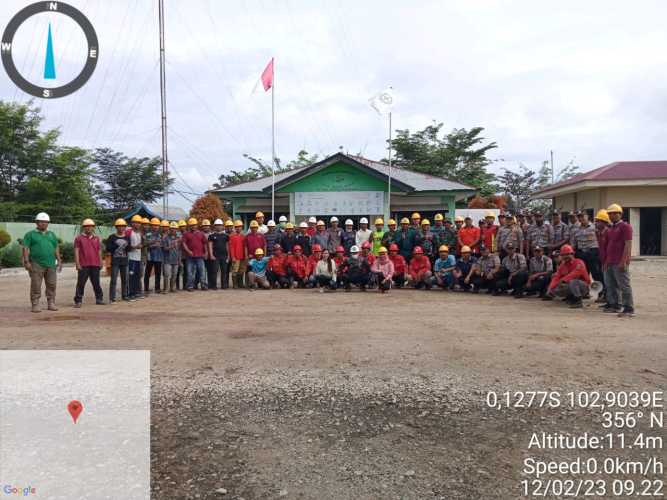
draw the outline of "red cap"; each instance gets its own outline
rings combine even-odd
[[[312,247],[312,251],[315,252],[322,251],[322,249],[320,245],[318,244],[314,244]]]
[[[423,250],[421,246],[416,246],[413,251],[413,254],[423,254]]]
[[[572,246],[566,244],[562,246],[560,250],[560,255],[570,255],[574,253]]]
[[[362,244],[362,249],[370,249],[371,247],[371,246],[370,242],[367,241]]]

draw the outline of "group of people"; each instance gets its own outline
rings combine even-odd
[[[123,218],[115,220],[115,232],[103,242],[95,233],[95,221],[86,218],[73,245],[78,276],[73,306],[81,307],[86,282],[91,281],[97,304],[105,304],[99,278],[103,254],[111,257],[110,302],[116,302],[118,284],[120,280],[120,300],[133,301],[148,295],[184,291],[227,289],[316,288],[320,291],[357,288],[385,293],[394,288],[461,290],[467,292],[522,297],[535,296],[548,301],[560,296],[573,308],[581,308],[594,280],[604,289],[599,298],[604,311],[626,316],[635,315],[629,273],[632,227],[622,219],[622,208],[615,204],[597,213],[593,224],[585,211],[571,214],[564,223],[559,212],[552,212],[550,224],[540,212],[498,215],[489,210],[476,226],[470,217],[457,217],[452,221],[437,213],[433,224],[416,212],[400,221],[377,218],[371,230],[367,218],[361,218],[357,229],[349,218],[340,228],[338,217],[331,217],[328,224],[311,216],[296,226],[281,215],[277,224],[258,211],[246,230],[242,221],[195,219],[169,221],[133,215],[129,226]],[[41,283],[45,280],[48,310],[55,310],[56,268],[61,265],[57,239],[48,229],[48,214],[40,213],[36,218],[37,228],[24,236],[24,264],[31,276],[32,312],[40,312]]]

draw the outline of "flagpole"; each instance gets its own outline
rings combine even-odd
[[[275,146],[275,62],[272,58],[273,64],[273,70],[271,91],[272,99],[271,103],[272,115],[272,194],[271,219],[275,221],[275,165],[276,161]]]
[[[392,168],[392,114],[390,110],[388,119],[389,125],[389,151],[388,184],[388,213],[390,219],[391,217],[391,190]]]

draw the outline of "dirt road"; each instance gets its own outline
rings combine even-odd
[[[664,390],[667,385],[667,313],[664,296],[667,261],[633,262],[633,279],[638,317],[625,320],[598,312],[594,305],[573,312],[557,302],[440,292],[394,291],[390,294],[299,291],[214,291],[155,296],[134,303],[94,306],[89,295],[82,309],[71,309],[74,271],[65,269],[58,284],[58,313],[29,314],[26,276],[0,276],[0,349],[150,349],[152,354],[152,394],[153,489],[155,498],[280,498],[520,498],[523,461],[529,454],[527,443],[533,432],[601,432],[599,414],[582,408],[489,410],[485,404],[487,391],[551,390],[563,392],[582,389],[603,391]],[[578,456],[567,450],[541,452],[550,459]],[[644,456],[646,450],[608,450],[625,457]],[[667,462],[664,447],[652,453]]]

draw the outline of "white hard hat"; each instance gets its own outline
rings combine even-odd
[[[267,222],[267,226],[270,227],[275,227],[276,225],[275,221],[274,220],[270,220]]]
[[[355,245],[350,248],[350,253],[359,253],[360,251],[359,247],[356,245]]]
[[[361,218],[359,222],[361,223],[359,224],[368,224],[368,219],[366,217],[362,217],[364,218]]]
[[[305,222],[301,222],[299,225],[300,228],[308,228],[308,224]]]
[[[310,218],[309,216],[308,223],[316,223],[317,221],[315,217],[314,216],[311,216]]]
[[[50,218],[48,214],[44,212],[41,212],[37,214],[35,218],[35,221],[50,222]]]
[[[330,218],[330,222],[332,223],[335,222],[339,222],[339,219],[335,216],[334,216]]]
[[[287,220],[288,220],[286,216],[282,215],[279,218],[279,222],[287,222]]]
[[[223,221],[219,218],[214,220],[214,225],[223,225]]]
[[[346,227],[348,225],[353,225],[353,221],[351,219],[347,219],[345,222]]]

